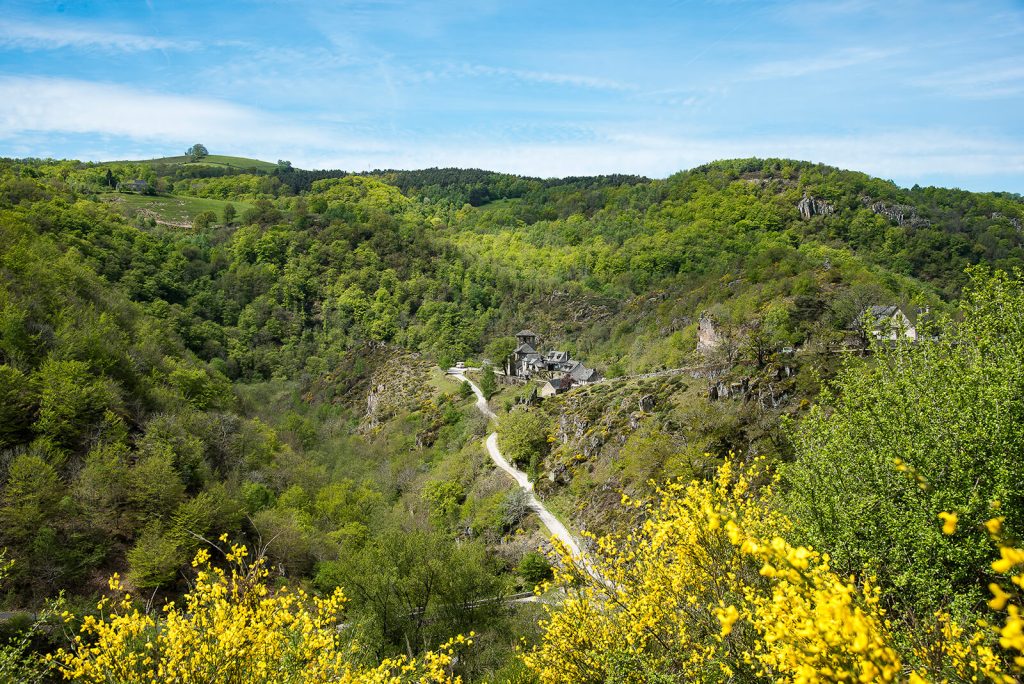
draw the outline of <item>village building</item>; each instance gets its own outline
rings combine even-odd
[[[586,367],[582,362],[572,359],[569,351],[555,350],[542,353],[537,349],[537,335],[529,330],[523,330],[516,334],[517,346],[504,363],[506,376],[550,380],[556,375],[562,376],[547,390],[553,393],[559,393],[569,388],[562,380],[569,377],[571,385],[581,385],[594,382],[600,378],[598,372]],[[542,388],[541,396],[547,396]]]
[[[915,325],[899,306],[893,305],[878,305],[866,307],[852,324],[852,328],[866,333],[876,340],[894,342],[902,338],[917,341],[918,335]],[[865,331],[864,326],[866,320],[870,321],[869,326]]]
[[[544,382],[539,391],[539,396],[543,398],[558,395],[572,388],[573,382],[571,376],[565,376],[553,378]]]

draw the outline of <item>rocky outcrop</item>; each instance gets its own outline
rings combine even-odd
[[[365,413],[359,429],[364,432],[373,431],[383,423],[404,410],[418,410],[430,399],[432,391],[427,379],[429,375],[431,364],[416,354],[391,349],[384,361],[372,372],[366,396]]]
[[[1012,216],[1008,216],[999,212],[993,212],[990,216],[990,218],[995,219],[1003,218],[1010,222],[1010,223],[1019,234],[1023,229],[1021,219]]]
[[[916,208],[911,205],[901,204],[890,204],[880,201],[871,202],[870,198],[863,198],[864,203],[868,205],[872,212],[886,217],[890,221],[900,226],[918,227],[930,225],[929,221],[918,216]]]
[[[809,196],[805,193],[803,197],[796,205],[801,217],[805,220],[809,220],[814,216],[827,216],[835,213],[835,209],[832,204],[823,199]]]
[[[697,351],[706,354],[715,351],[722,345],[723,339],[723,335],[716,320],[706,312],[701,314],[698,323],[698,330]]]

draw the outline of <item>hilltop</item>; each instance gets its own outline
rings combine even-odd
[[[277,168],[277,164],[256,159],[243,157],[220,155],[207,155],[197,160],[185,155],[141,160],[128,160],[108,162],[101,162],[100,165],[121,164],[137,164],[161,167],[183,166],[202,167],[202,166],[229,169],[239,172],[250,171],[268,172]]]

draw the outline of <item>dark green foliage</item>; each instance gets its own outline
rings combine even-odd
[[[553,575],[551,564],[543,554],[533,551],[524,555],[518,566],[518,572],[529,587],[534,587],[539,584],[550,579]]]
[[[489,364],[484,365],[481,375],[480,388],[485,398],[490,399],[496,393],[498,388],[495,373],[493,366]]]

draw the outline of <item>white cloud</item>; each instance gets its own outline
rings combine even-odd
[[[791,60],[772,61],[757,65],[749,72],[752,77],[760,79],[795,78],[811,74],[844,69],[868,63],[884,60],[902,52],[903,50],[891,49],[849,48],[828,54]]]
[[[103,28],[84,28],[63,24],[38,24],[7,19],[0,21],[0,46],[32,50],[72,48],[93,49],[115,52],[139,52],[153,50],[192,50],[200,45],[194,41],[173,40],[116,31]]]
[[[947,94],[970,99],[984,99],[1008,97],[1024,94],[1024,64],[1018,59],[1007,59],[973,64],[969,66],[935,73],[916,81],[917,85]]]
[[[45,132],[72,134],[98,134],[137,140],[179,144],[202,139],[208,146],[269,149],[287,149],[297,146],[312,146],[322,143],[328,132],[269,115],[257,110],[218,100],[155,93],[118,85],[74,80],[25,77],[0,77],[0,139],[16,140],[22,133]]]

